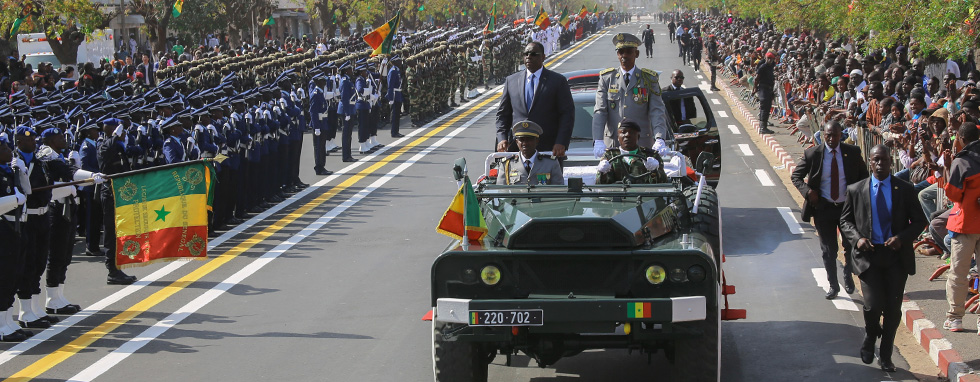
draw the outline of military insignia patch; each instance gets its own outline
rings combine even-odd
[[[193,256],[197,257],[201,255],[204,251],[206,247],[205,241],[199,236],[195,235],[192,239],[185,244],[185,246],[191,254]]]
[[[196,186],[203,182],[203,173],[199,169],[195,168],[189,168],[185,173],[184,180],[190,184],[190,190],[195,190]]]
[[[119,195],[121,199],[127,202],[132,201],[138,191],[138,190],[135,184],[131,182],[128,178],[126,182],[122,187],[119,188]]]
[[[134,240],[126,240],[123,244],[121,251],[123,255],[129,257],[130,260],[135,260],[135,256],[140,253],[140,246],[138,242]]]

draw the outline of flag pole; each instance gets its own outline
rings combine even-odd
[[[184,166],[197,163],[201,163],[215,160],[212,158],[207,158],[198,160],[181,162],[162,165],[110,175],[104,175],[104,179],[110,179],[161,170]],[[69,182],[50,185],[41,187],[33,188],[32,191],[43,191],[58,188],[83,184],[94,182],[94,177],[82,180]]]
[[[464,181],[468,178],[468,171],[466,165],[463,168],[463,178],[464,180],[461,189],[463,193],[463,228],[462,249],[465,251],[469,250],[470,243],[469,242],[467,223],[467,209],[466,196],[470,190],[464,189],[468,182]]]

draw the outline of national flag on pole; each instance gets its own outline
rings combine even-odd
[[[586,6],[583,5],[578,15],[579,18],[583,18],[588,14],[588,10]]]
[[[184,1],[185,0],[176,0],[176,1],[173,6],[172,11],[172,17],[176,18],[180,16],[182,12]]]
[[[596,3],[592,12],[594,15],[598,15],[598,4]]]
[[[496,4],[494,1],[492,8],[488,21],[482,33],[486,34],[493,33],[495,30],[496,18],[495,20],[496,10]]]
[[[559,19],[559,24],[561,24],[563,28],[567,29],[571,21],[567,7],[565,7],[562,11],[561,16]]]
[[[543,6],[535,19],[534,24],[538,26],[543,30],[547,29],[551,22],[548,13],[544,11]]]
[[[471,242],[479,242],[487,235],[487,227],[471,183],[468,177],[464,177],[463,183],[460,187],[448,208],[439,222],[436,229],[437,232],[451,237],[461,241],[465,230],[467,236]]]
[[[397,31],[400,20],[400,10],[395,16],[386,23],[363,37],[363,40],[374,49],[371,56],[375,56],[381,54],[390,54],[393,38]]]
[[[23,22],[27,17],[27,15],[22,15],[15,19],[12,25],[10,33],[10,36],[15,37],[18,32],[20,27]]]
[[[273,16],[271,14],[269,17],[262,22],[261,26],[268,26],[275,25],[275,21]]]
[[[111,182],[115,201],[116,263],[120,268],[143,266],[152,262],[207,258],[208,222],[208,212],[211,208],[214,191],[212,187],[215,171],[210,161],[185,162],[178,166],[135,172],[129,176],[114,177]]]

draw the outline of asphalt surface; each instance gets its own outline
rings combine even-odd
[[[105,286],[103,266],[95,259],[77,256],[69,270],[68,297],[88,310],[20,345],[0,344],[0,379],[45,381],[66,380],[134,381],[214,380],[431,381],[430,325],[420,319],[429,309],[429,274],[431,262],[450,241],[433,230],[457,187],[450,172],[453,160],[465,156],[474,174],[492,147],[497,92],[491,92],[423,128],[404,129],[410,136],[394,142],[383,129],[380,141],[388,145],[383,152],[346,167],[338,155],[328,156],[327,169],[345,171],[337,177],[313,176],[309,134],[304,149],[303,180],[316,186],[286,202],[287,206],[236,234],[213,240],[208,262],[172,263],[131,270],[142,282],[130,287]],[[916,378],[904,370],[888,374],[860,362],[858,352],[863,332],[859,305],[826,301],[811,269],[821,268],[819,245],[812,229],[786,220],[777,207],[787,207],[798,217],[796,205],[741,125],[737,136],[726,126],[737,123],[722,99],[714,92],[707,96],[722,101],[712,106],[730,116],[718,118],[722,134],[724,166],[720,187],[727,279],[739,292],[731,297],[732,307],[748,309],[748,320],[722,323],[723,381],[910,381]],[[632,379],[668,381],[665,358],[616,351],[590,351],[543,369],[521,355],[507,368],[499,356],[490,367],[491,381],[602,381]],[[608,33],[592,44],[581,44],[545,65],[559,72],[617,65]],[[665,26],[655,23],[658,33],[654,59],[640,58],[639,66],[664,71],[661,85],[666,87],[670,71],[681,66],[676,46],[668,43]],[[701,84],[700,73],[686,67],[686,86]],[[611,32],[639,32],[640,22],[611,28]],[[908,369],[905,361],[897,352],[893,358],[899,369]],[[766,175],[774,185],[763,186]]]

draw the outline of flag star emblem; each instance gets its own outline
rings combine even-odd
[[[157,217],[155,221],[164,221],[164,223],[166,218],[171,212],[172,211],[167,211],[165,210],[165,206],[162,206],[160,210],[156,210],[154,211],[157,215]]]

